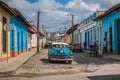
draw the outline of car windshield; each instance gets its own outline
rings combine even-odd
[[[69,45],[61,44],[55,44],[51,46],[54,48],[67,48],[68,46]]]

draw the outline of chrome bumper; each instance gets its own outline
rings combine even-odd
[[[72,61],[73,59],[72,58],[66,59],[62,59],[54,58],[50,58],[50,60],[61,61]]]
[[[50,60],[63,61],[69,61],[73,60],[73,57],[71,56],[67,56],[59,55],[57,56],[49,56]]]

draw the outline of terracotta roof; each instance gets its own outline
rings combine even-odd
[[[17,8],[12,8],[16,13],[18,18],[22,20],[23,22],[24,23],[29,26],[31,25],[29,23],[19,10],[15,9]]]
[[[39,32],[41,36],[42,36],[46,37],[45,30],[40,30]]]
[[[12,15],[15,15],[16,17],[16,14],[14,10],[12,10],[12,8],[7,5],[7,4],[0,0],[0,7],[7,12]]]
[[[69,30],[65,33],[70,34],[77,29],[79,24],[75,24],[74,26],[69,29]]]
[[[107,15],[116,10],[120,9],[120,3],[110,8],[106,11],[105,12],[105,13],[99,16],[92,20],[95,21]]]
[[[23,21],[23,23],[24,23],[29,26],[29,23],[26,19],[17,9],[9,7],[7,4],[0,0],[0,7],[11,15],[13,15],[17,17]]]
[[[29,25],[28,30],[32,33],[36,33],[37,32],[37,28],[34,23],[30,21],[29,23],[30,27]]]

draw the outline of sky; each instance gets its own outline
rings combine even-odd
[[[79,23],[80,23],[81,20],[89,16],[89,15],[94,13],[95,11],[100,10],[106,10],[115,5],[119,3],[120,3],[120,0],[3,0],[4,2],[10,6],[18,9],[25,17],[28,21],[33,21],[36,25],[37,23],[37,12],[38,10],[43,13],[40,14],[40,28],[44,28],[44,29],[49,32],[64,31],[65,29],[65,25],[67,29],[68,30],[71,26],[71,15],[72,13],[75,17],[74,18],[74,24]]]

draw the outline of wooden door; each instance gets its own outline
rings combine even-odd
[[[120,50],[120,20],[118,20],[118,32],[117,30],[118,34],[118,54]]]

